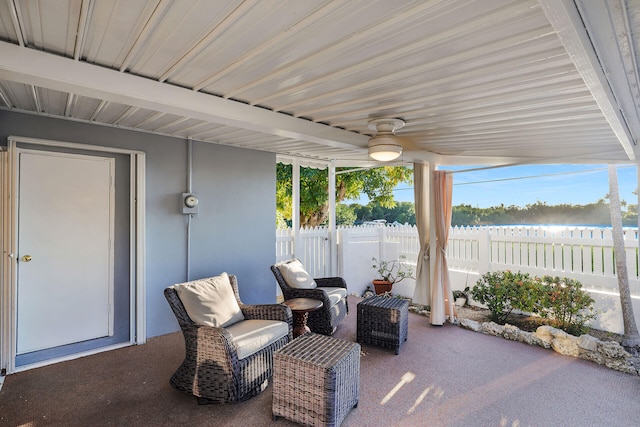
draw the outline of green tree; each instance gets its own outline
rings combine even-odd
[[[391,223],[398,221],[397,222],[401,224],[406,224],[415,225],[416,221],[415,216],[415,207],[414,203],[410,202],[399,202],[395,207],[391,209],[391,217],[387,220]]]
[[[343,204],[336,204],[336,225],[353,225],[357,218],[354,208],[351,206]]]
[[[637,205],[628,205],[627,208],[627,212],[623,213],[623,225],[630,226],[637,226],[638,222],[638,214]]]
[[[481,209],[472,207],[473,206],[464,204],[452,207],[452,226],[471,225],[480,225],[480,215]]]
[[[357,218],[357,221],[368,221],[373,220],[372,208],[370,204],[364,205],[357,204],[353,204],[349,206],[351,206],[356,214]]]
[[[395,207],[395,202],[392,190],[400,183],[412,183],[412,169],[404,167],[385,167],[363,170],[340,174],[336,176],[336,203],[349,199],[358,199],[362,193],[383,207]],[[313,227],[324,223],[328,216],[329,209],[328,198],[328,173],[327,169],[300,168],[300,225]],[[291,219],[292,166],[278,163],[277,168],[276,203],[277,210],[281,211],[284,219]],[[337,172],[346,168],[336,168]]]
[[[288,228],[289,224],[288,226],[287,222],[280,211],[277,211],[276,214],[276,227],[277,229],[281,229]]]
[[[452,226],[515,224],[575,224],[610,225],[609,203],[605,200],[608,196],[593,203],[582,205],[561,204],[557,205],[549,205],[545,202],[538,201],[524,207],[499,205],[487,208],[475,208],[464,204],[453,207]],[[628,211],[623,213],[623,224],[627,226],[637,225],[638,214],[636,205],[625,204],[621,203]]]

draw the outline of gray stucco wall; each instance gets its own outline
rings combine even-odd
[[[274,302],[276,298],[275,282],[269,268],[275,261],[275,154],[235,148],[193,141],[193,191],[200,195],[199,213],[192,218],[190,278],[186,278],[187,266],[187,216],[179,212],[179,195],[187,190],[187,142],[182,139],[166,137],[102,126],[12,112],[0,111],[0,141],[4,145],[10,135],[138,150],[146,153],[146,290],[147,336],[151,337],[178,330],[178,325],[162,294],[166,286],[184,281],[218,274],[224,271],[238,276],[241,296],[245,303],[259,303]]]

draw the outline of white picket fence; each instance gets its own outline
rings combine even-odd
[[[550,226],[495,226],[493,227],[455,227],[451,229],[447,255],[450,269],[476,272],[482,274],[488,271],[509,270],[526,272],[538,276],[548,275],[576,278],[588,289],[606,292],[617,292],[618,288],[615,266],[612,232],[611,228]],[[624,232],[625,254],[632,293],[640,296],[640,286],[638,266],[638,229],[626,228]]]
[[[330,251],[329,230],[325,227],[319,227],[315,228],[302,228],[299,235],[300,239],[297,250],[294,250],[294,237],[292,229],[278,229],[276,232],[276,262],[287,260],[293,258],[295,252],[295,257],[301,260],[307,271],[314,277],[327,277],[330,273]]]
[[[537,276],[549,275],[573,278],[580,281],[596,300],[596,307],[600,312],[595,327],[616,332],[622,331],[612,234],[611,228],[555,226],[493,226],[489,227],[454,227],[450,230],[447,257],[453,289],[463,289],[466,285],[473,286],[479,277],[486,272],[504,270],[521,271]],[[402,254],[415,264],[419,248],[417,228],[413,226],[359,226],[355,227],[339,227],[337,231],[337,244],[338,274],[347,280],[350,292],[361,294],[373,278],[372,259],[394,259]],[[326,227],[299,230],[299,247],[295,254],[314,277],[328,276],[330,269],[330,234]],[[638,251],[638,229],[626,227],[624,235],[627,264],[636,317],[640,320],[640,285]],[[278,261],[294,257],[292,229],[277,230],[276,257]],[[394,286],[394,293],[412,297],[415,282],[409,279]]]

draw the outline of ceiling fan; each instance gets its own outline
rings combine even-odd
[[[370,157],[375,160],[382,161],[389,161],[394,160],[402,154],[403,147],[400,142],[400,138],[395,135],[395,132],[405,126],[405,121],[398,118],[378,118],[368,122],[368,128],[377,132],[375,135],[368,140],[368,152]]]
[[[396,131],[404,127],[406,123],[402,118],[379,118],[368,121],[368,128],[376,132],[368,141],[368,156],[374,160],[385,162],[389,162],[396,159],[404,153],[403,160],[416,161],[437,161],[439,156],[438,154],[428,151],[421,147],[409,136],[402,136],[396,135]]]

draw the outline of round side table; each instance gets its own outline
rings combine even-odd
[[[308,298],[295,298],[286,300],[282,303],[289,306],[292,311],[294,318],[293,337],[296,338],[310,331],[307,325],[308,313],[319,309],[323,306],[323,302],[319,300]]]

